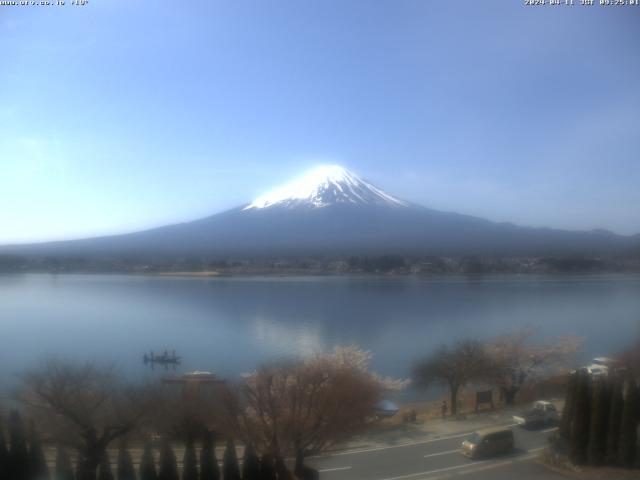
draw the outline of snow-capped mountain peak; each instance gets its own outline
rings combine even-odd
[[[404,207],[410,204],[382,191],[341,166],[337,165],[329,165],[317,167],[302,177],[292,182],[255,199],[252,203],[246,206],[243,210],[260,209],[276,206],[282,206],[288,208],[300,206],[319,208],[335,204],[349,204],[384,205],[398,207]]]

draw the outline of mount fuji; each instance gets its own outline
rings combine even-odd
[[[242,209],[244,210],[261,209],[276,206],[292,209],[302,207],[314,208],[325,207],[337,204],[346,204],[376,206],[388,206],[407,207],[408,203],[384,192],[342,167],[337,165],[318,167],[303,177],[283,187],[258,198]]]
[[[497,223],[471,216],[434,210],[405,201],[380,189],[344,168],[335,165],[319,167],[303,177],[239,207],[198,220],[134,233],[89,239],[0,247],[0,253],[39,256],[97,256],[110,258],[199,256],[214,257],[247,257],[270,256],[393,254],[409,255],[558,255],[577,254],[594,255],[620,253],[640,242],[640,236],[624,237],[603,230],[577,231],[522,227],[507,223]]]

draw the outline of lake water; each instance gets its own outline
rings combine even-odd
[[[593,356],[612,354],[640,333],[640,275],[557,276],[413,277],[275,277],[198,278],[110,275],[63,275],[31,274],[0,276],[0,383],[10,383],[26,368],[50,356],[113,362],[130,377],[149,373],[140,359],[145,351],[176,350],[184,359],[180,371],[209,370],[228,377],[254,369],[261,362],[285,357],[308,355],[340,345],[356,344],[373,353],[373,368],[384,375],[408,377],[412,363],[444,343],[463,338],[485,339],[526,326],[536,327],[540,338],[557,335],[576,334],[586,338],[583,360]]]

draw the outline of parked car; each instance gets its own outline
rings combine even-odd
[[[504,427],[497,427],[479,430],[475,432],[467,439],[463,441],[461,452],[466,456],[473,459],[511,453],[514,448],[514,436],[511,429]]]
[[[606,377],[611,373],[621,373],[624,369],[620,364],[618,360],[607,357],[597,357],[592,360],[590,364],[583,366],[577,370],[586,373],[594,379]],[[572,370],[572,374],[576,372],[576,370]]]
[[[379,402],[375,407],[375,412],[377,416],[382,417],[392,417],[397,414],[400,408],[396,403],[390,400],[385,399]]]
[[[617,362],[615,359],[607,357],[597,357],[592,360],[592,364],[604,366],[608,368],[616,364]]]
[[[620,360],[614,358],[606,357],[597,357],[592,360],[590,367],[601,368],[605,370],[605,374],[624,374],[627,370]]]
[[[515,423],[523,427],[527,428],[555,424],[559,421],[559,414],[554,404],[548,401],[536,401],[531,408],[522,414],[514,415],[513,419]]]
[[[609,371],[608,367],[602,365],[596,364],[592,364],[582,368],[592,377],[595,378],[603,377],[608,375]]]

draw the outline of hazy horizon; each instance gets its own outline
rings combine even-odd
[[[74,8],[3,8],[0,31],[9,47],[0,59],[0,127],[0,203],[0,245],[90,237],[129,232],[205,217],[246,203],[322,163],[341,164],[390,194],[427,207],[529,226],[582,230],[600,228],[627,235],[640,233],[640,173],[639,150],[640,91],[634,82],[639,75],[640,8],[569,7],[537,8],[496,1],[428,4],[416,1],[373,4],[363,1],[304,4],[297,2],[190,2],[188,9],[154,2],[153,6],[113,0]]]

